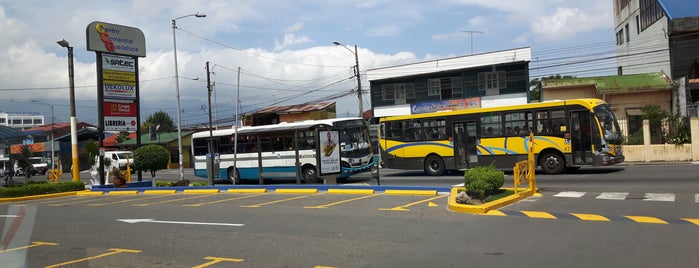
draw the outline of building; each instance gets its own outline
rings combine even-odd
[[[9,127],[22,129],[29,128],[45,124],[44,123],[44,116],[38,113],[12,113],[0,112],[0,126],[4,126]]]
[[[529,77],[529,63],[531,59],[531,48],[522,48],[435,60],[367,70],[367,75],[370,85],[370,94],[373,116],[380,117],[430,112],[436,111],[498,106],[507,104],[528,102]]]
[[[249,126],[276,124],[281,122],[285,122],[289,123],[298,121],[336,118],[336,102],[328,103],[321,102],[317,103],[310,103],[294,105],[268,107],[257,111],[251,114],[245,116],[245,120],[244,125]]]
[[[699,52],[699,10],[695,5],[686,6],[686,2],[665,0],[614,0],[617,68],[619,75],[664,72],[678,88],[673,96],[672,111],[681,115],[691,114],[697,117],[696,108],[699,103]]]
[[[647,105],[654,105],[670,112],[670,104],[675,88],[669,77],[661,72],[655,73],[577,78],[557,78],[541,79],[541,101],[554,100],[561,100],[577,98],[595,98],[602,99],[609,103],[615,116],[621,124],[622,132],[626,135],[633,133],[642,128],[642,108]]]

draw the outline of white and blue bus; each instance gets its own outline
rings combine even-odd
[[[207,178],[206,156],[209,151],[207,142],[211,134],[212,144],[212,153],[219,153],[220,161],[214,178],[222,178],[236,184],[243,180],[289,179],[293,178],[308,183],[316,183],[320,181],[317,166],[317,155],[319,140],[317,136],[318,130],[326,130],[337,131],[339,135],[341,170],[340,175],[333,175],[340,179],[347,178],[355,174],[371,171],[374,163],[367,126],[362,118],[337,118],[336,119],[310,120],[298,122],[256,126],[245,126],[237,129],[233,128],[218,130],[197,132],[192,135],[192,150],[194,157],[194,172],[196,176]]]

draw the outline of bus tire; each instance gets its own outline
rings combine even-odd
[[[545,152],[540,156],[539,160],[539,164],[542,170],[546,174],[558,174],[562,173],[565,167],[565,161],[562,155],[558,153],[554,152]]]
[[[318,178],[317,173],[315,167],[311,166],[304,166],[302,170],[302,178],[305,183],[309,184],[313,184],[318,182]]]
[[[445,165],[443,159],[440,157],[435,155],[431,155],[426,158],[426,159],[424,163],[424,171],[426,175],[431,176],[440,176],[444,174],[445,169]]]
[[[227,171],[227,175],[228,179],[231,183],[232,184],[236,184],[234,185],[240,184],[240,177],[239,172],[238,170],[233,168],[234,167],[230,167]]]

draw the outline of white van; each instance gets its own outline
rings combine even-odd
[[[110,159],[111,165],[105,167],[105,169],[109,170],[113,167],[117,167],[121,170],[127,170],[127,158],[129,163],[131,174],[135,173],[134,163],[133,158],[133,153],[130,151],[106,151],[104,155],[104,159]],[[99,166],[99,156],[96,156],[95,166]],[[97,170],[97,168],[93,166],[92,170]]]

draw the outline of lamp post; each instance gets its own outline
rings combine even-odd
[[[73,47],[64,39],[56,42],[62,47],[67,48],[68,52],[69,81],[70,95],[70,110],[71,138],[72,172],[72,181],[76,182],[80,181],[78,153],[77,130],[75,96],[74,76],[73,59]]]
[[[176,24],[176,20],[184,18],[193,16],[199,18],[207,17],[203,14],[196,13],[179,17],[172,19],[173,46],[174,59],[175,79],[176,92],[177,102],[177,119],[178,141],[179,167],[180,180],[184,180],[182,145],[181,120],[181,112],[180,93],[179,84],[178,69],[177,56],[176,39],[176,35],[175,31],[177,27]]]
[[[361,86],[361,80],[360,75],[358,58],[357,47],[358,46],[354,45],[354,51],[353,51],[343,44],[337,41],[333,41],[333,44],[338,45],[343,47],[352,53],[355,57],[355,65],[354,67],[355,71],[355,75],[357,79],[357,83],[358,87],[357,91],[359,104],[359,117],[363,119],[363,111],[364,113],[362,94],[363,94]]]
[[[32,102],[39,103],[45,105],[50,106],[51,110],[51,117],[52,121],[51,132],[51,169],[56,169],[55,164],[56,164],[55,159],[55,153],[54,146],[55,142],[54,138],[55,134],[55,122],[54,109],[54,105],[43,102],[36,100],[29,100]]]

